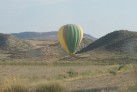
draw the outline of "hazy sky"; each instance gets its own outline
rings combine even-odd
[[[100,37],[110,32],[117,30],[125,29],[128,30],[137,31],[137,0],[0,0],[0,33],[11,33],[29,31],[42,32],[55,31],[59,29],[59,27],[65,24],[77,24],[81,25],[84,30],[84,32],[89,34],[95,37]]]

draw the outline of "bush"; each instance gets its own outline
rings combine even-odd
[[[75,71],[71,69],[71,71],[70,69],[67,73],[69,77],[77,77],[78,76],[78,72],[75,72]]]
[[[115,70],[110,70],[109,73],[113,75],[113,76],[117,74],[117,71]]]

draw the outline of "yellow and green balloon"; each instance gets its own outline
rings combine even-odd
[[[66,24],[68,25],[64,25],[59,29],[58,34],[58,38],[61,45],[64,50],[69,54],[71,54],[71,55],[76,53],[76,50],[78,46],[82,40],[83,36],[83,32],[82,28],[78,25],[72,24]]]

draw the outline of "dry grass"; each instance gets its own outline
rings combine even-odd
[[[58,45],[57,41],[41,40],[27,40],[27,43],[29,43],[35,47],[35,49],[31,51],[33,52],[27,50],[27,53],[23,53],[23,55],[32,56],[30,55],[34,56],[30,58],[23,58],[21,52],[12,52],[12,53],[8,51],[0,50],[0,92],[66,92],[68,88],[70,91],[77,90],[83,90],[83,92],[87,89],[92,89],[90,90],[112,87],[117,87],[118,89],[122,89],[129,90],[129,92],[135,92],[136,88],[135,82],[137,78],[135,74],[137,70],[137,64],[134,63],[137,61],[137,54],[131,55],[133,54],[123,54],[111,52],[103,51],[94,51],[86,53],[80,54],[76,54],[81,57],[83,57],[78,59],[69,57],[62,60],[59,59],[65,57],[65,55],[63,51]],[[45,53],[45,57],[41,58],[42,57],[34,59],[35,55],[37,56],[41,56],[41,54],[39,55],[39,51],[36,50],[40,50]],[[21,54],[22,60],[21,58],[17,59],[16,57],[12,58],[8,57],[12,54],[16,54]],[[16,74],[16,77],[12,77],[10,76],[15,76]],[[60,48],[60,50],[57,49]],[[59,55],[59,57],[56,56]]]
[[[23,79],[20,78],[20,79],[16,77],[11,77],[13,78],[8,78],[3,80],[2,82],[1,80],[0,87],[0,92],[67,92],[67,90],[63,82],[57,81],[43,81],[32,83]]]
[[[137,84],[136,84],[132,86],[131,85],[128,89],[128,92],[136,92],[137,90]]]
[[[67,92],[67,90],[63,82],[51,81],[53,82],[44,82],[36,84],[36,87],[34,88],[36,88],[34,92]]]
[[[47,66],[41,65],[34,66],[18,65],[12,65],[14,66],[8,65],[1,65],[0,68],[0,80],[1,78],[0,85],[0,92],[65,92],[68,90],[66,89],[72,90],[76,90],[80,88],[83,90],[87,88],[96,88],[96,85],[98,85],[97,88],[102,87],[108,87],[108,85],[122,87],[124,88],[124,86],[127,88],[131,86],[132,87],[128,89],[130,90],[134,90],[133,83],[136,78],[133,71],[137,71],[137,65],[135,64],[128,64],[126,65],[102,65],[104,66],[98,65],[88,65],[80,66],[76,65],[72,66],[63,66],[51,65],[53,66],[45,65]],[[110,73],[110,70],[115,70],[116,73],[115,76],[111,76],[113,75]],[[12,77],[11,79],[11,76],[13,76],[16,75],[16,77]],[[6,79],[4,78],[7,77]]]
[[[24,80],[20,79],[16,77],[10,77],[12,78],[3,79],[5,80],[1,81],[0,90],[0,92],[28,92],[29,86],[28,82]]]

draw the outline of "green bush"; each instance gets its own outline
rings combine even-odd
[[[113,76],[117,74],[117,71],[115,70],[110,70],[109,73],[113,75]]]

